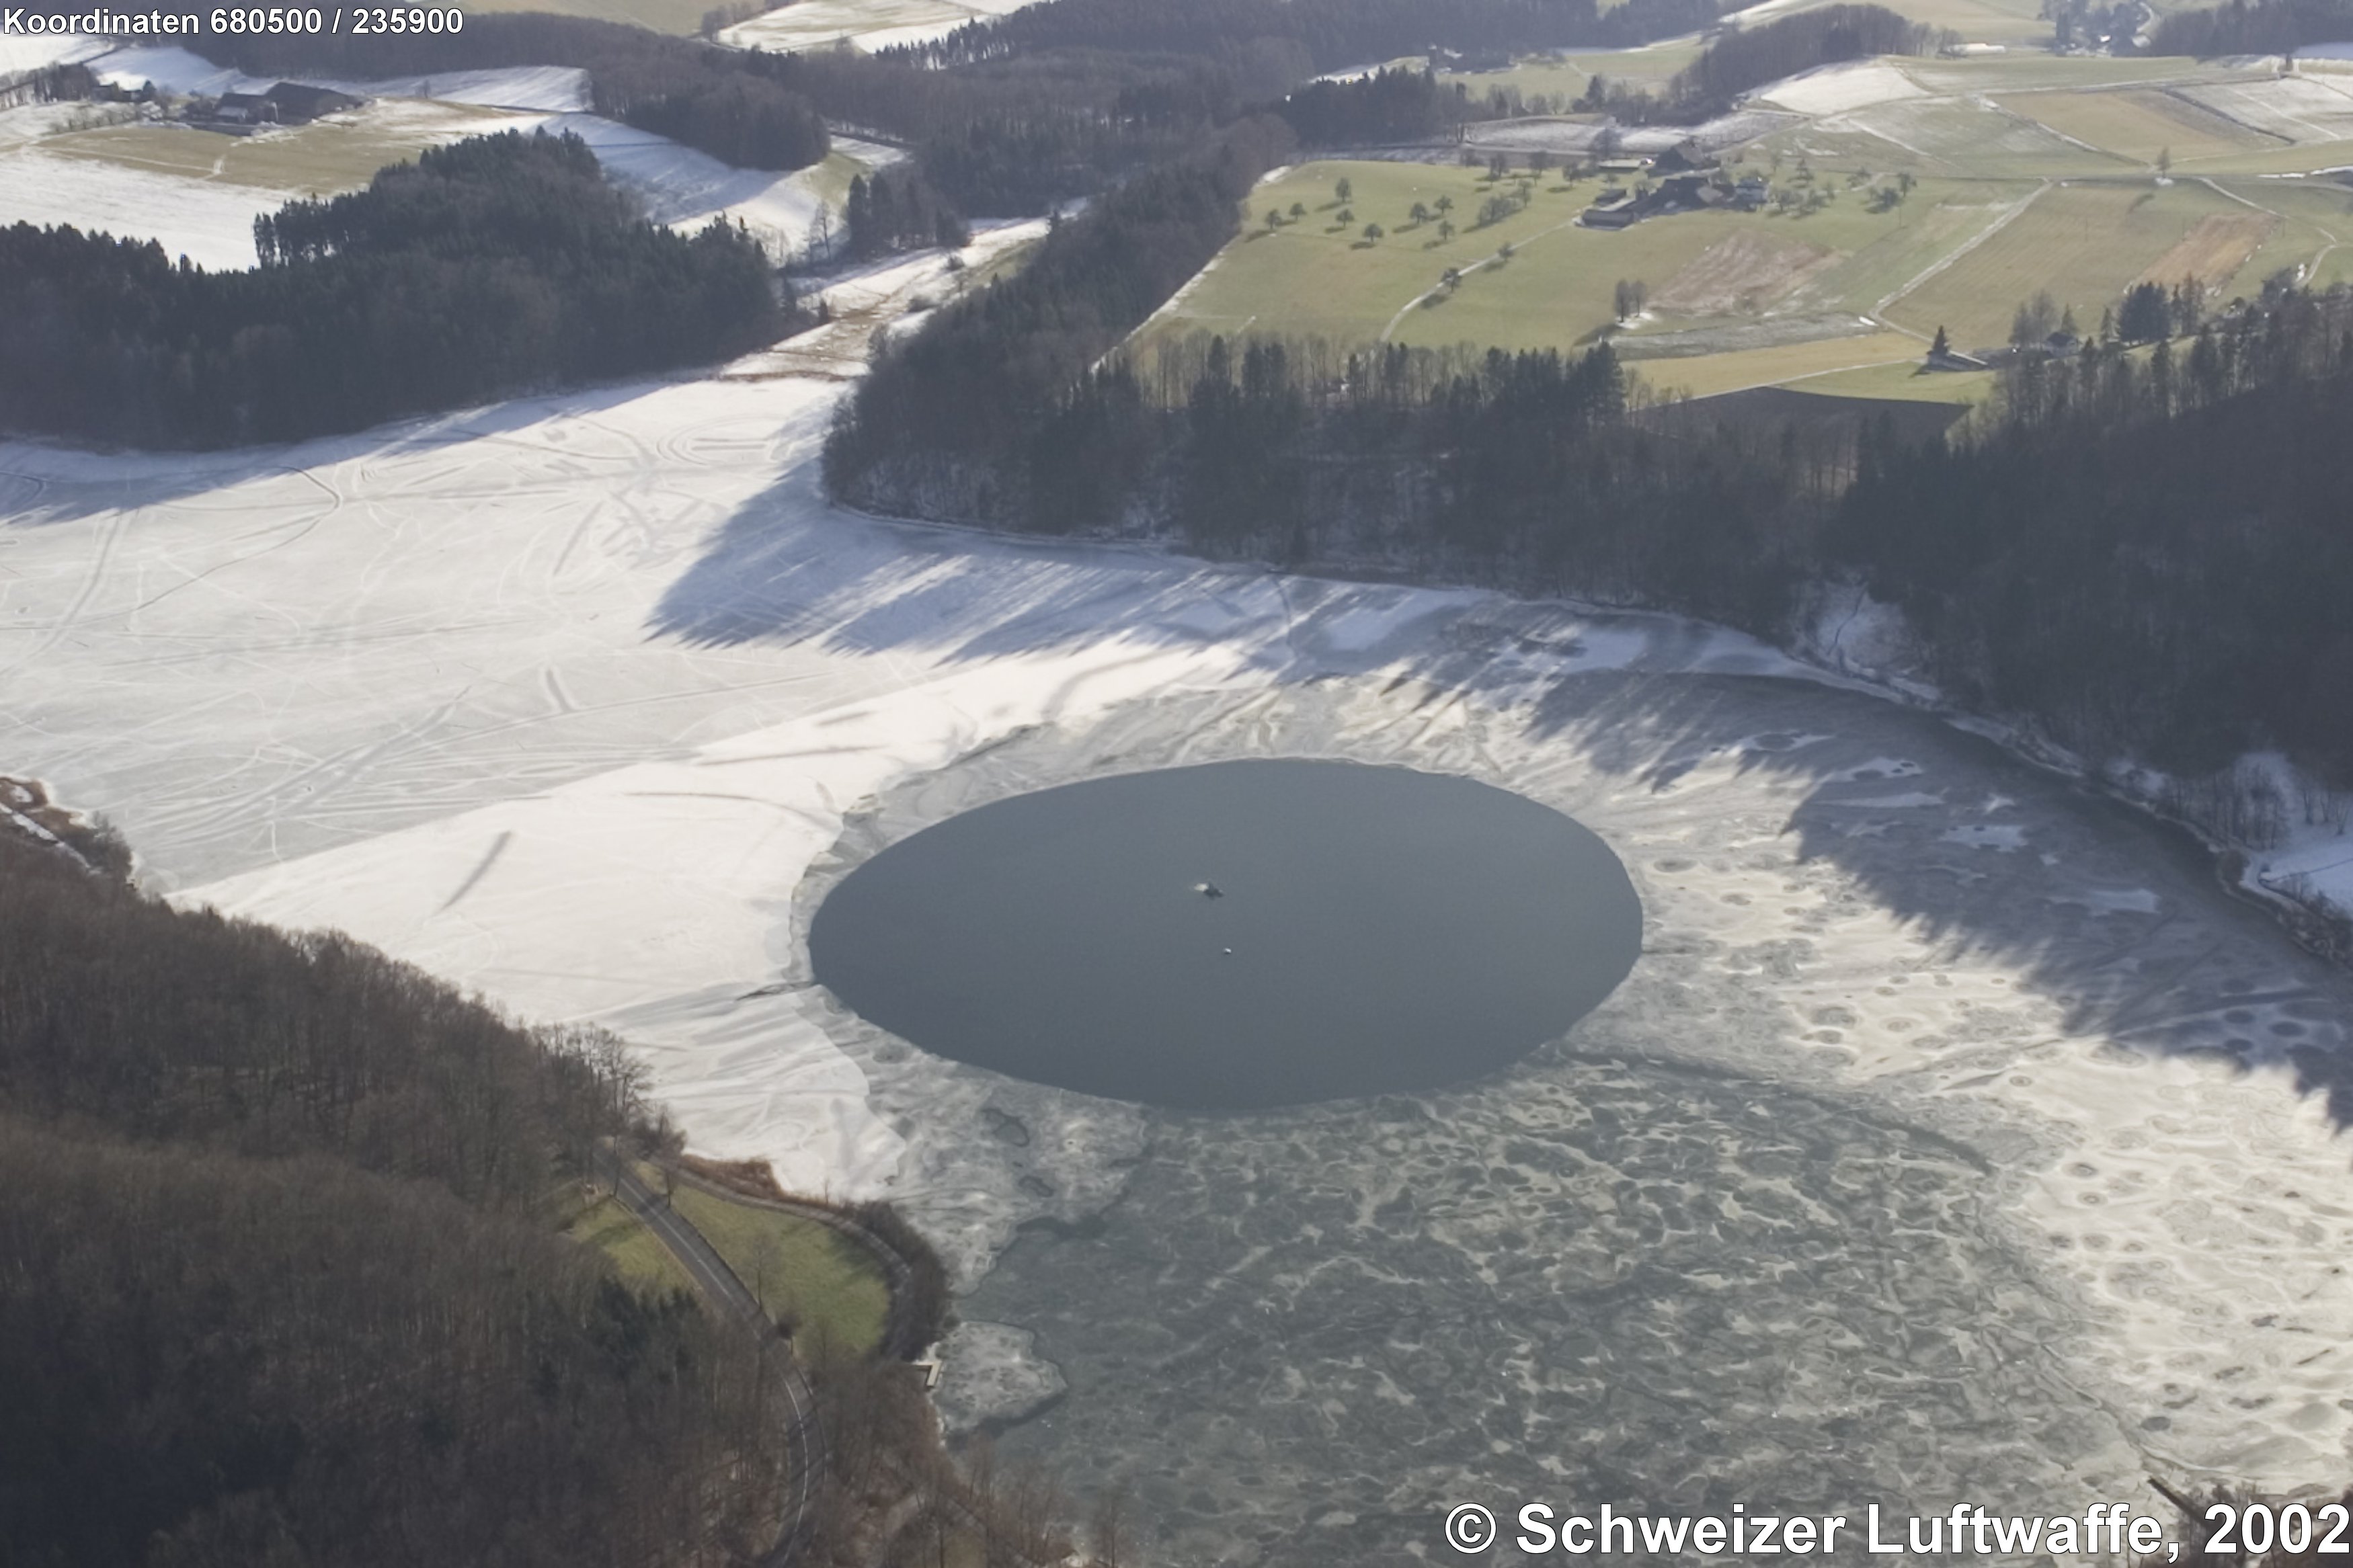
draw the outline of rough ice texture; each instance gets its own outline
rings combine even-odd
[[[951,1430],[966,1430],[1032,1417],[1063,1395],[1068,1390],[1057,1368],[1030,1352],[1035,1337],[1027,1331],[997,1323],[965,1322],[952,1330],[943,1343],[944,1374],[933,1398]]]
[[[771,1159],[790,1186],[897,1197],[944,1241],[975,1320],[1032,1332],[1070,1394],[1009,1436],[1098,1479],[1109,1452],[1175,1479],[1143,1500],[1172,1561],[1401,1562],[1455,1485],[1590,1493],[1947,1505],[1962,1491],[2058,1507],[2131,1494],[2140,1468],[2341,1483],[2352,1420],[2332,1349],[2353,1336],[2343,1082],[2348,986],[2223,892],[2190,846],[1927,716],[1838,688],[1746,639],[1678,619],[1290,577],[1108,546],[1014,541],[854,518],[822,504],[812,468],[836,385],[788,376],[607,387],[280,449],[164,459],[0,446],[0,705],[13,719],[8,765],[121,822],[159,888],[288,924],[341,926],[532,1017],[599,1019],[629,1037],[702,1150]],[[1353,757],[1472,774],[1568,809],[1619,850],[1646,903],[1646,954],[1612,1004],[1512,1072],[1444,1094],[1219,1121],[1165,1119],[936,1061],[846,1015],[809,984],[800,933],[822,888],[880,844],[997,794],[1106,771],[1257,753]],[[973,1352],[1006,1387],[1017,1340]]]
[[[2341,1079],[2348,986],[2220,892],[2193,847],[1925,716],[1788,680],[1601,674],[1556,682],[1529,706],[1483,705],[1484,659],[1469,651],[1419,670],[1430,688],[1352,679],[1164,700],[1018,736],[889,794],[802,889],[806,907],[873,847],[989,799],[1077,776],[1273,752],[1412,763],[1498,782],[1567,809],[1620,847],[1648,906],[1646,956],[1618,996],[1547,1053],[1457,1091],[1229,1119],[1139,1114],[1136,1167],[1098,1222],[1029,1227],[964,1305],[967,1314],[1031,1328],[1071,1394],[1004,1443],[1050,1458],[1084,1487],[1133,1484],[1166,1562],[1402,1562],[1398,1520],[1442,1498],[1552,1497],[1690,1505],[1762,1497],[1814,1510],[1970,1495],[2020,1509],[2126,1492],[2148,1465],[2324,1481],[2344,1467],[2348,1405],[2315,1350],[2343,1331],[2344,1158],[2319,1089]],[[1044,1200],[1043,1131],[1101,1102],[1006,1080],[968,1112],[991,1077],[908,1054],[965,1093],[937,1096],[957,1194],[1002,1189],[991,1121],[1021,1105],[1018,1162]],[[896,1043],[841,1016],[834,1030],[863,1063]],[[1934,786],[1890,797],[1891,778]]]

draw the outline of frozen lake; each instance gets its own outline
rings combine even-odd
[[[1620,982],[1639,953],[1641,913],[1623,870],[1600,841],[1562,815],[1488,785],[1404,769],[1298,760],[1251,759],[1112,776],[1017,796],[938,824],[876,857],[830,893],[809,932],[814,973],[866,1019],[937,1054],[1037,1082],[1155,1106],[1235,1110],[1433,1088],[1480,1077],[1560,1035]]]
[[[1641,1500],[1915,1509],[2145,1500],[2144,1473],[2340,1487],[2350,1465],[2353,1195],[2348,979],[2297,950],[2181,839],[1925,714],[1822,681],[1749,640],[1687,622],[878,522],[826,509],[811,472],[835,386],[788,376],[603,388],[292,448],[175,459],[0,446],[0,701],[6,764],[120,820],[159,889],[295,926],[339,926],[533,1018],[596,1020],[625,1034],[700,1149],[772,1160],[788,1185],[897,1200],[940,1240],[966,1291],[943,1405],[1085,1486],[1126,1478],[1161,1564],[1422,1561],[1450,1502]],[[1615,991],[1567,1030],[1470,1082],[1242,1115],[1187,1115],[1052,1087],[921,1052],[838,1003],[811,971],[808,930],[829,892],[895,844],[988,804],[1089,780],[1266,757],[1349,763],[1473,780],[1584,825],[1621,864],[1641,907],[1641,952]]]

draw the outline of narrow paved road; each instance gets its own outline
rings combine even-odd
[[[769,1323],[756,1299],[703,1237],[608,1151],[599,1161],[624,1205],[641,1220],[682,1264],[709,1300],[764,1328]],[[797,1363],[787,1368],[786,1386],[794,1409],[791,1442],[801,1457],[786,1527],[762,1568],[779,1568],[797,1558],[809,1532],[815,1481],[824,1466],[824,1435],[816,1417],[814,1394]],[[893,1248],[853,1219],[825,1205],[794,1201],[756,1199],[682,1175],[677,1178],[725,1197],[729,1201],[783,1211],[822,1223],[872,1252],[889,1278],[893,1326],[907,1297],[908,1266]],[[926,1485],[930,1497],[986,1539],[996,1538],[996,1528],[973,1502],[953,1487],[942,1489]],[[1017,1544],[1010,1550],[1022,1563],[1043,1568],[1043,1561]]]
[[[842,1209],[821,1204],[791,1198],[762,1198],[716,1184],[681,1171],[676,1180],[731,1203],[782,1212],[825,1226],[866,1251],[883,1274],[887,1295],[886,1322],[883,1333],[882,1354],[900,1354],[908,1336],[906,1318],[913,1304],[911,1267],[896,1248]],[[923,1346],[904,1347],[904,1353],[911,1357]]]
[[[623,1205],[642,1221],[687,1271],[707,1300],[767,1333],[776,1331],[759,1302],[706,1239],[636,1175],[628,1163],[607,1151],[598,1161]],[[778,1568],[797,1558],[810,1531],[815,1489],[826,1461],[823,1425],[818,1420],[815,1394],[796,1360],[787,1360],[783,1385],[793,1412],[787,1436],[791,1467],[786,1513],[777,1543],[764,1561],[766,1568]]]

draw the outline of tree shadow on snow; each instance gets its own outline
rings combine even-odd
[[[1931,713],[1796,679],[1594,676],[1564,679],[1537,704],[1536,731],[1572,745],[1581,759],[1666,803],[1687,793],[1691,811],[1710,810],[1711,780],[1763,771],[1805,790],[1774,833],[1796,838],[1799,866],[1827,861],[1872,905],[1891,913],[1947,964],[1990,962],[2013,970],[2063,1009],[2062,1038],[2127,1063],[2133,1056],[2189,1056],[2237,1073],[2284,1068],[2299,1096],[2321,1094],[2334,1126],[2353,1125],[2353,976],[2291,942],[2269,911],[2222,890],[2212,856],[2187,833],[2016,757]],[[1736,964],[1806,963],[1799,950],[1726,954]],[[1840,912],[1833,907],[1804,942],[1835,944]],[[2007,1047],[1990,1037],[1982,1043],[1987,1070],[1997,1070]]]
[[[2241,1072],[2282,1064],[2300,1094],[2322,1093],[2337,1125],[2353,1124],[2353,980],[2292,945],[2267,912],[2221,893],[2210,856],[2185,834],[2026,763],[1928,713],[1788,675],[1788,661],[1740,636],[1671,616],[1585,611],[1491,595],[1303,578],[1126,547],[988,535],[955,528],[853,520],[826,507],[806,469],[739,510],[659,603],[649,633],[704,647],[806,643],[844,652],[959,663],[1103,647],[1203,650],[1289,685],[1340,675],[1386,679],[1403,722],[1473,692],[1508,702],[1546,763],[1608,775],[1676,809],[1712,810],[1710,781],[1765,771],[1803,792],[1767,837],[1796,836],[1799,865],[1834,865],[1855,897],[1891,913],[1947,961],[1998,961],[2063,1006],[2065,1035],[2091,1050],[2198,1056]],[[1804,963],[1803,945],[1837,943],[1835,921],[1785,952],[1725,954],[1731,963]]]
[[[420,453],[481,443],[480,461],[495,469],[501,439],[554,421],[595,417],[661,390],[669,384],[640,379],[555,395],[511,400],[466,410],[411,418],[350,434],[322,437],[295,443],[212,451],[102,450],[56,443],[0,440],[0,528],[51,525],[143,508],[161,508],[245,486],[286,486],[287,496],[257,499],[261,510],[290,504],[315,510],[340,502],[336,469],[349,463],[388,463]]]

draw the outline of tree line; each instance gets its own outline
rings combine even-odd
[[[1706,27],[1718,15],[1713,0],[1632,0],[1605,8],[1589,0],[1198,0],[1176,7],[1148,0],[1059,0],[1051,6],[1032,6],[966,25],[942,38],[893,52],[933,68],[964,67],[992,59],[1071,49],[1219,56],[1254,40],[1289,40],[1303,49],[1311,74],[1418,54],[1440,44],[1461,51],[1522,52],[1557,47],[1630,47]]]
[[[2353,40],[2353,0],[2231,0],[2223,5],[2168,11],[2160,15],[2151,31],[2149,52],[2160,55],[2184,55],[2205,58],[2233,54],[2289,54],[2313,44]]]
[[[970,243],[970,227],[919,166],[877,171],[872,177],[854,176],[845,200],[843,215],[849,254],[861,259],[903,250],[937,247],[955,250]]]
[[[1281,121],[1260,115],[1229,125],[1208,149],[1156,168],[1107,193],[1082,217],[1056,224],[1023,270],[938,310],[923,331],[884,344],[829,434],[825,470],[837,493],[882,500],[938,486],[953,490],[926,504],[965,515],[1018,515],[1025,506],[1027,466],[1010,459],[1059,410],[1069,387],[1214,256],[1236,231],[1238,205],[1260,175],[1288,154],[1293,140]]]
[[[1767,435],[1741,426],[1694,428],[1659,406],[1606,345],[1579,354],[1341,347],[1324,341],[1198,336],[1160,343],[1145,363],[1113,354],[1051,398],[969,419],[920,452],[874,440],[862,396],[846,409],[828,451],[828,479],[860,505],[1046,532],[1153,530],[1211,555],[1271,557],[1291,563],[1408,565],[1425,576],[1685,608],[1737,625],[1761,626],[1780,615],[1796,589],[1788,538],[1818,526],[1852,460],[1851,436]]]
[[[1276,110],[1305,146],[1343,147],[1421,140],[1440,134],[1466,121],[1492,116],[1486,100],[1474,105],[1461,84],[1441,85],[1429,69],[1392,66],[1351,81],[1315,80],[1288,94]]]
[[[0,423],[16,429],[159,447],[204,447],[296,438],[565,383],[711,362],[776,338],[789,314],[756,240],[719,222],[690,237],[645,223],[577,138],[509,133],[452,144],[378,174],[366,190],[323,201],[298,200],[256,221],[258,270],[214,273],[167,260],[158,245],[21,224],[0,232]]]

